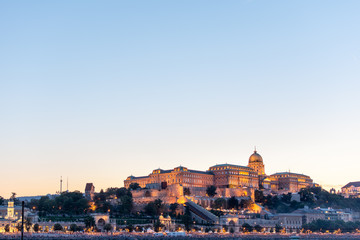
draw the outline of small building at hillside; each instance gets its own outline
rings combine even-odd
[[[356,181],[358,182],[350,182],[341,188],[341,195],[345,197],[346,198],[352,197],[353,198],[360,198],[360,181]]]
[[[11,232],[17,231],[16,227],[19,222],[21,222],[22,214],[22,207],[20,206],[15,206],[13,201],[8,201],[7,206],[0,206],[0,232],[5,232],[7,227],[10,233]],[[31,222],[34,222],[38,220],[38,218],[36,214],[31,213],[30,209],[26,208],[24,208],[24,215],[25,219],[30,218]]]

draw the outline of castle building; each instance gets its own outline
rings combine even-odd
[[[308,176],[302,174],[290,173],[277,173],[270,176],[265,174],[265,167],[262,156],[255,149],[254,153],[249,157],[248,165],[246,166],[227,164],[220,164],[212,166],[206,171],[193,170],[180,166],[170,170],[156,169],[151,172],[148,176],[134,177],[136,176],[130,176],[124,181],[124,185],[127,189],[133,183],[138,183],[141,188],[156,189],[165,189],[169,186],[174,185],[179,185],[183,187],[194,188],[205,188],[209,186],[215,186],[219,189],[256,189],[263,188],[275,191],[282,190],[292,192],[298,191],[302,188],[307,187],[312,185],[312,179]]]
[[[211,172],[192,170],[185,167],[180,166],[170,170],[166,170],[158,169],[152,171],[152,173],[147,176],[138,177],[130,176],[124,181],[124,185],[127,189],[131,183],[137,183],[143,188],[147,187],[150,188],[159,188],[165,189],[168,185],[179,184],[185,187],[206,187],[214,184],[214,174]]]
[[[262,156],[257,153],[256,148],[254,152],[250,157],[249,160],[248,167],[253,169],[254,170],[259,174],[257,175],[265,175],[265,165],[264,167]]]
[[[270,175],[271,185],[271,190],[276,191],[296,192],[300,191],[300,189],[308,187],[313,185],[313,181],[310,177],[306,175],[288,172],[281,172]]]
[[[257,172],[253,169],[249,167],[242,166],[229,164],[221,164],[210,167],[208,171],[213,173],[214,177],[214,182],[210,185],[214,185],[218,188],[232,188],[247,187],[258,188],[259,184],[259,180]]]

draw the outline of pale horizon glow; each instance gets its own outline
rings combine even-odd
[[[247,164],[255,146],[263,158],[267,174],[286,171],[305,174],[327,189],[333,187],[337,189],[351,181],[360,181],[358,147],[360,140],[360,60],[359,1],[202,1],[0,1],[0,107],[0,157],[2,173],[0,177],[0,195],[8,199],[13,191],[19,196],[42,195],[59,191],[60,176],[64,176],[63,190],[69,178],[69,191],[84,191],[86,182],[94,183],[96,192],[109,187],[122,187],[126,176],[146,176],[155,168],[169,169],[182,165],[190,169],[205,170],[218,163]]]

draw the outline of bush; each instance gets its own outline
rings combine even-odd
[[[71,224],[70,227],[70,231],[75,232],[78,230],[78,226],[75,224]]]
[[[104,229],[107,233],[108,232],[112,230],[113,228],[111,224],[110,223],[106,223],[108,224],[105,224]]]
[[[262,228],[263,229],[260,225],[255,225],[254,228],[257,232],[262,232]]]
[[[127,228],[129,232],[133,232],[134,228],[133,225],[130,224],[126,226],[126,230]]]
[[[244,223],[242,226],[243,232],[252,232],[253,231],[253,227],[247,223]]]
[[[33,229],[35,232],[38,232],[40,227],[39,228],[39,224],[35,223],[37,224],[34,224]]]
[[[60,231],[64,228],[58,223],[56,223],[55,225],[54,223],[53,230],[56,231]]]

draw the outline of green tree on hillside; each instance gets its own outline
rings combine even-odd
[[[211,185],[213,186],[208,186],[206,190],[206,194],[210,197],[213,197],[217,194],[216,189],[217,189],[216,186]]]
[[[129,185],[129,189],[134,190],[140,189],[141,188],[139,184],[135,182],[136,183],[132,183]]]
[[[226,202],[227,201],[223,198],[217,198],[214,202],[213,208],[218,209],[219,209],[223,208]]]
[[[228,208],[231,209],[238,209],[239,206],[239,202],[236,197],[232,196],[234,197],[231,197],[228,201]]]
[[[183,194],[187,196],[191,195],[190,188],[184,187],[183,190]]]
[[[95,226],[95,220],[92,216],[88,216],[85,218],[84,219],[85,228],[89,229]]]
[[[193,222],[191,217],[191,213],[189,207],[190,206],[185,206],[185,211],[183,216],[182,217],[182,221],[185,227],[186,232],[187,231],[190,231],[192,227]]]

